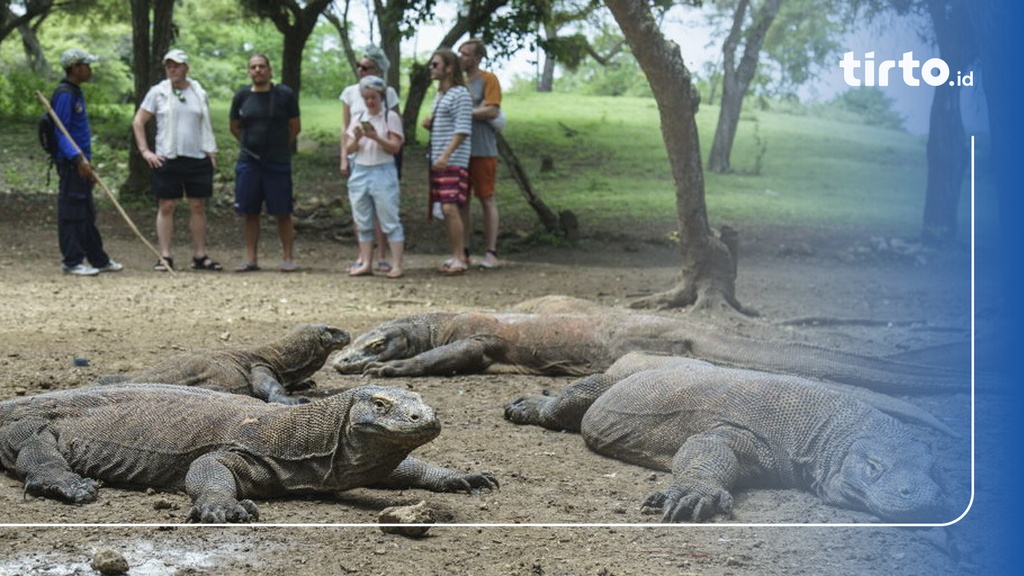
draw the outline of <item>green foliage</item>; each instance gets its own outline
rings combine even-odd
[[[55,83],[40,77],[25,67],[12,67],[4,70],[0,77],[0,117],[23,120],[38,116],[42,110],[41,106],[35,96],[35,91],[40,91],[48,98],[53,90]]]
[[[765,38],[757,72],[751,84],[751,90],[759,94],[774,97],[790,94],[799,86],[814,78],[820,70],[840,48],[839,39],[852,23],[857,6],[845,0],[784,0]],[[706,12],[707,23],[716,30],[715,39],[720,43],[724,40],[732,24],[738,0],[716,0]],[[753,0],[747,10],[747,30],[753,17],[764,0]]]
[[[649,83],[628,47],[624,47],[609,60],[605,66],[589,58],[581,61],[576,69],[563,74],[556,84],[556,89],[560,92],[600,96],[635,96],[648,97],[652,96]],[[598,36],[590,41],[597,52],[604,53],[621,43],[621,36],[607,28]]]
[[[846,112],[856,115],[864,124],[889,128],[896,130],[903,130],[905,118],[892,109],[893,100],[889,97],[878,87],[863,87],[852,88],[840,94],[828,102],[828,106],[842,112]]]
[[[905,133],[862,125],[858,117],[851,124],[820,118],[761,111],[741,119],[733,159],[738,173],[721,175],[706,173],[706,199],[712,224],[727,223],[749,228],[767,224],[779,225],[867,227],[881,234],[914,235],[918,233],[926,172],[923,141]],[[571,209],[576,212],[584,229],[616,229],[616,223],[642,223],[642,229],[652,238],[663,239],[677,227],[675,190],[658,124],[658,112],[653,101],[647,98],[586,96],[557,93],[511,93],[502,104],[510,119],[505,134],[517,152],[539,194],[553,210]],[[697,118],[700,134],[710,134],[719,113],[715,105],[703,105]],[[512,201],[506,193],[502,212],[529,211],[524,203]],[[501,190],[514,190],[515,184],[504,170],[499,170]],[[540,172],[541,158],[553,158],[555,171]],[[704,157],[711,139],[702,138]]]

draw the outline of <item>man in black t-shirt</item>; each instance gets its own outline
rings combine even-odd
[[[240,144],[240,152],[236,165],[235,212],[244,217],[246,259],[236,270],[242,272],[259,270],[257,250],[260,231],[260,215],[265,203],[267,213],[276,216],[283,251],[281,271],[288,272],[296,270],[293,254],[294,231],[292,221],[293,201],[291,167],[291,150],[301,128],[297,98],[289,87],[272,83],[272,71],[268,56],[256,53],[248,59],[248,74],[253,84],[237,91],[230,107],[230,130]]]

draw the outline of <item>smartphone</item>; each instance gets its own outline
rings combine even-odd
[[[362,121],[361,122],[362,128],[364,132],[370,132],[374,130],[374,129],[370,121],[364,120]]]

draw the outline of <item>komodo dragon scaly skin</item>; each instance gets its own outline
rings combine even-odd
[[[440,312],[409,315],[384,323],[359,336],[350,346],[335,355],[331,365],[345,375],[363,373],[380,377],[440,375],[481,372],[493,366],[530,374],[583,376],[603,371],[624,354],[634,351],[670,354],[700,359],[728,366],[828,380],[888,393],[918,394],[968,392],[970,383],[969,374],[944,368],[911,364],[863,356],[798,343],[757,340],[722,334],[682,320],[653,315],[612,313],[604,314],[496,314]]]
[[[914,438],[902,423],[855,399],[808,380],[753,371],[722,368],[698,360],[628,354],[606,372],[579,380],[557,396],[525,396],[506,405],[506,418],[513,422],[582,432],[586,445],[600,454],[642,466],[673,473],[673,483],[667,489],[649,495],[642,506],[647,511],[662,511],[664,521],[703,521],[717,514],[731,514],[733,488],[758,486],[802,488],[817,494],[826,504],[867,511],[889,521],[945,522],[949,507],[933,475],[933,459],[927,446]]]
[[[437,437],[442,427],[434,411],[415,393],[392,387],[362,386],[316,402],[293,406],[266,403],[251,398],[202,389],[160,384],[119,384],[54,392],[0,403],[0,465],[23,480],[28,493],[78,503],[95,500],[100,482],[131,486],[185,490],[193,500],[190,521],[219,523],[258,521],[258,511],[251,499],[340,491],[366,486],[427,489],[444,493],[498,488],[490,473],[465,473],[432,465],[409,456],[409,452]]]
[[[288,391],[301,388],[301,384],[323,367],[331,353],[345,347],[350,341],[348,331],[320,324],[300,324],[279,340],[257,347],[185,353],[172,356],[153,367],[129,374],[104,376],[98,380],[98,384],[141,382],[146,383],[154,382],[198,387],[251,396],[270,402],[297,404],[308,400],[302,397],[289,396]]]

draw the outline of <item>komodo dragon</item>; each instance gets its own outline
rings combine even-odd
[[[253,396],[269,402],[292,404],[304,402],[306,398],[289,396],[289,391],[299,389],[315,373],[323,367],[331,353],[344,347],[351,341],[348,331],[320,324],[300,324],[282,338],[268,344],[256,347],[185,353],[169,357],[153,367],[129,374],[104,376],[96,383],[105,384],[124,382],[162,383],[202,387],[221,391]]]
[[[811,491],[829,505],[868,511],[890,521],[943,522],[950,508],[933,476],[933,460],[927,445],[915,439],[902,423],[851,397],[808,380],[753,371],[723,368],[693,359],[654,357],[634,353],[625,356],[606,372],[579,380],[557,396],[524,396],[506,406],[505,415],[511,422],[582,432],[586,445],[600,454],[642,466],[673,473],[673,483],[665,490],[652,493],[643,503],[644,512],[661,512],[665,521],[703,521],[717,514],[732,514],[732,489],[755,486],[795,487]]]
[[[723,334],[677,319],[645,314],[498,314],[438,312],[404,316],[378,326],[359,336],[350,346],[336,354],[331,363],[337,371],[347,374],[363,373],[380,377],[438,375],[481,372],[493,366],[530,374],[583,376],[603,371],[627,352],[641,351],[690,357],[730,366],[833,381],[868,388],[879,392],[911,394],[969,392],[970,375],[954,370],[857,355],[798,343],[757,340]]]
[[[258,509],[250,499],[339,491],[365,486],[422,488],[442,493],[497,488],[497,482],[488,472],[466,473],[439,467],[408,456],[411,451],[437,437],[442,427],[434,411],[418,394],[393,387],[361,386],[310,404],[287,406],[215,391],[162,384],[120,384],[62,391],[0,402],[0,465],[24,480],[26,492],[77,503],[95,500],[100,482],[132,486],[185,490],[193,501],[188,520],[217,523],[258,521]]]

